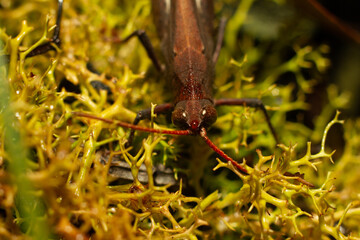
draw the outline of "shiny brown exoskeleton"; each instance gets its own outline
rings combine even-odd
[[[263,104],[260,99],[224,99],[214,100],[212,91],[215,66],[221,47],[225,21],[221,21],[216,46],[214,42],[214,31],[213,26],[214,16],[213,1],[209,0],[152,0],[152,5],[155,25],[156,25],[161,42],[161,46],[165,61],[165,69],[162,68],[156,57],[152,46],[144,31],[140,30],[135,32],[123,41],[126,41],[134,36],[138,36],[157,69],[164,72],[168,82],[170,82],[174,92],[174,100],[173,104],[162,104],[155,107],[155,113],[163,113],[172,110],[172,121],[178,128],[190,130],[194,134],[199,134],[202,129],[206,129],[216,121],[217,117],[215,106],[222,105],[244,105],[261,108],[264,113],[272,133],[277,142],[276,135]],[[139,112],[134,122],[135,126],[142,119],[150,118],[151,113],[150,108]],[[134,131],[133,129],[128,142],[132,142]]]
[[[143,30],[136,31],[121,41],[125,42],[133,37],[137,36],[145,48],[148,55],[158,70],[164,73],[174,92],[174,102],[157,105],[154,110],[155,113],[164,113],[172,111],[172,120],[175,125],[184,130],[168,130],[147,128],[137,125],[140,120],[151,118],[151,109],[146,109],[139,112],[132,124],[106,119],[82,112],[73,112],[73,115],[95,119],[132,129],[127,144],[131,144],[135,130],[178,135],[200,135],[211,148],[226,160],[231,162],[238,169],[247,173],[246,168],[235,161],[214,145],[206,135],[206,129],[216,121],[217,115],[215,107],[221,105],[245,105],[259,108],[263,111],[270,129],[277,142],[276,134],[261,100],[257,99],[213,99],[212,89],[215,66],[221,47],[225,24],[224,19],[220,23],[216,45],[214,41],[214,31],[213,27],[214,13],[212,0],[152,0],[154,20],[161,40],[161,46],[165,61],[165,68],[160,64],[149,39]],[[42,45],[30,53],[28,57],[34,56],[57,48],[60,44],[59,34],[63,0],[58,0],[59,6],[57,21],[57,25],[54,32],[54,37],[46,44]]]
[[[163,17],[163,21],[155,21],[159,30],[159,34],[162,39],[162,46],[166,64],[166,76],[171,80],[175,95],[174,104],[174,110],[172,114],[173,123],[180,128],[185,129],[190,129],[194,132],[199,132],[202,127],[207,128],[215,122],[217,117],[212,94],[215,64],[212,60],[214,50],[212,20],[212,1],[200,0],[201,8],[197,8],[195,1],[181,1],[167,1],[170,6],[170,11],[161,15],[154,14],[154,16],[159,16]],[[160,0],[153,0],[154,13],[165,2]]]
[[[114,123],[120,126],[133,129],[128,140],[130,144],[135,130],[168,134],[182,135],[199,134],[214,151],[237,167],[240,171],[246,172],[245,168],[229,157],[214,145],[206,135],[206,129],[216,121],[217,113],[215,107],[221,105],[244,105],[260,108],[263,112],[272,134],[278,143],[277,137],[263,104],[260,99],[212,99],[212,87],[214,76],[214,68],[220,51],[225,24],[225,21],[221,21],[218,33],[217,44],[214,43],[214,32],[213,27],[214,13],[212,0],[152,0],[153,13],[155,22],[161,42],[166,67],[164,69],[157,59],[150,41],[143,30],[138,30],[122,41],[126,41],[134,36],[139,38],[157,69],[164,72],[168,81],[174,87],[174,99],[173,103],[162,104],[155,107],[155,113],[164,113],[172,110],[172,119],[175,125],[186,130],[172,130],[152,129],[136,125],[142,119],[150,118],[151,114],[150,108],[140,111],[132,124],[105,119],[87,113],[74,112],[74,115],[101,120],[110,123]],[[53,38],[48,42],[38,47],[28,54],[27,58],[41,54],[48,51],[57,49],[60,45],[60,26],[63,0],[58,0],[58,13]],[[315,1],[304,1],[305,4],[311,4],[316,13],[339,23],[335,16],[322,7],[317,5]],[[342,23],[333,25],[337,28],[349,29]],[[9,62],[9,55],[5,55],[5,64]],[[333,21],[328,21],[331,25]]]

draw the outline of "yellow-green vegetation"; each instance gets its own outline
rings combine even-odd
[[[129,148],[124,147],[130,130],[93,120],[74,116],[72,111],[82,111],[106,118],[132,122],[138,110],[150,107],[151,103],[160,104],[171,100],[168,83],[165,78],[156,72],[140,43],[135,39],[121,45],[118,41],[138,29],[146,29],[157,50],[160,43],[153,25],[149,0],[125,1],[65,0],[60,37],[62,42],[60,49],[30,58],[25,58],[35,47],[47,42],[52,37],[56,16],[56,1],[0,1],[0,90],[0,239],[142,239],[146,238],[203,239],[360,239],[360,119],[346,120],[336,110],[346,107],[349,101],[348,94],[338,94],[337,86],[331,85],[324,91],[329,100],[322,107],[321,113],[312,119],[313,129],[305,125],[301,118],[309,107],[306,97],[322,79],[330,64],[327,54],[332,50],[325,44],[311,46],[311,23],[293,15],[284,1],[242,1],[240,6],[236,0],[215,1],[216,16],[230,16],[225,37],[225,41],[216,70],[215,98],[228,97],[262,98],[282,142],[277,146],[260,111],[246,107],[221,107],[217,122],[209,131],[210,138],[223,150],[242,163],[249,173],[245,174],[220,159],[197,137],[190,136],[182,137],[137,133],[134,145]],[[248,11],[255,3],[259,9],[259,2],[265,2],[281,11],[262,26],[256,20],[260,13]],[[158,186],[153,176],[154,166],[164,164],[172,171],[177,183]],[[126,163],[134,180],[127,180],[107,173],[120,162]],[[163,117],[158,116],[152,127],[173,128]],[[344,139],[332,148],[327,147],[328,139]],[[148,178],[145,182],[140,177],[140,165],[144,165]],[[280,78],[290,73],[292,80],[285,84],[279,84]],[[108,90],[99,90],[94,87],[94,81],[101,82]],[[288,116],[295,113],[296,119],[290,121]],[[97,72],[89,70],[89,63]],[[152,126],[149,122],[144,121],[143,125]],[[291,48],[292,54],[284,56]],[[291,19],[293,25],[285,23]]]

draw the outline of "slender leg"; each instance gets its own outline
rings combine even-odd
[[[212,60],[215,65],[217,61],[219,56],[223,41],[224,37],[225,27],[226,27],[227,19],[225,18],[221,18],[218,32],[216,45],[215,48],[212,59]]]
[[[61,20],[63,5],[63,0],[58,0],[58,10],[56,24],[54,31],[54,35],[53,36],[49,42],[39,46],[29,53],[26,57],[27,58],[42,54],[47,52],[51,50],[56,50],[56,48],[52,45],[55,44],[58,48],[60,45],[60,37],[59,39],[60,32],[60,28]],[[5,55],[5,60],[4,64],[8,64],[10,60],[10,56],[9,55]]]
[[[120,40],[120,42],[126,42],[130,40],[132,38],[136,36],[138,38],[145,49],[149,58],[150,58],[158,71],[163,72],[164,70],[157,57],[155,53],[154,48],[149,38],[144,30],[137,30],[124,39]],[[151,117],[151,108],[147,108],[149,109],[145,109],[138,112],[133,124],[136,125],[142,120],[145,119],[150,119]],[[164,103],[166,104],[157,105],[154,109],[154,113],[157,114],[163,114],[168,112],[173,109],[173,105],[169,103]],[[127,146],[129,146],[132,144],[135,132],[132,128],[128,139]]]
[[[138,112],[133,124],[136,125],[142,120],[151,118],[151,108],[147,108],[149,109],[145,109]],[[173,108],[173,104],[169,103],[164,103],[166,104],[162,104],[155,106],[154,111],[155,114],[164,114],[172,110]],[[134,137],[135,131],[136,130],[132,129],[131,130],[128,140],[127,145],[131,145]]]
[[[129,36],[122,40],[119,41],[124,42],[126,42],[135,36],[139,39],[141,43],[144,47],[148,55],[148,56],[152,61],[158,71],[162,72],[163,70],[163,68],[158,60],[155,53],[154,48],[149,38],[144,30],[137,30],[130,34]]]
[[[57,15],[56,26],[54,30],[54,34],[52,38],[49,42],[39,46],[32,51],[27,55],[27,59],[29,57],[31,57],[45,53],[51,50],[56,50],[56,48],[52,45],[54,44],[58,47],[60,47],[60,43],[61,43],[59,36],[60,36],[61,16],[62,16],[63,4],[63,0],[58,0],[58,11]]]
[[[215,106],[228,105],[244,105],[256,108],[260,108],[263,113],[264,113],[267,123],[274,138],[277,144],[278,143],[279,143],[278,137],[274,128],[272,124],[271,123],[269,116],[262,101],[260,99],[250,98],[242,98],[240,99],[221,99],[215,100]]]

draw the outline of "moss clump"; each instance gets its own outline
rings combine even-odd
[[[191,136],[177,138],[155,134],[145,135],[138,133],[134,146],[126,149],[125,144],[129,130],[109,125],[99,121],[73,116],[72,111],[85,111],[102,117],[131,122],[137,110],[149,107],[151,102],[159,104],[171,100],[166,81],[156,79],[163,77],[156,74],[144,50],[135,39],[122,45],[118,41],[136,29],[145,28],[156,46],[160,45],[150,20],[150,1],[144,0],[133,3],[113,1],[102,3],[95,1],[65,1],[61,32],[62,48],[33,58],[25,58],[30,51],[51,38],[56,14],[55,2],[42,2],[12,3],[0,9],[0,22],[1,54],[9,55],[9,64],[0,64],[1,83],[0,188],[0,238],[68,239],[83,238],[105,239],[168,238],[179,239],[218,238],[268,239],[289,238],[354,239],[360,237],[359,221],[360,215],[358,183],[360,166],[359,157],[360,123],[358,119],[348,120],[342,125],[344,143],[334,147],[342,154],[334,155],[334,150],[326,146],[337,136],[332,126],[342,122],[336,109],[345,107],[348,102],[347,94],[338,94],[335,85],[328,86],[329,103],[323,106],[320,115],[311,120],[313,128],[300,119],[311,106],[305,99],[321,81],[329,65],[328,53],[332,49],[323,44],[311,46],[311,24],[300,18],[288,25],[282,25],[294,17],[288,6],[269,1],[244,1],[238,6],[237,1],[216,2],[217,15],[231,15],[225,37],[225,45],[220,55],[215,83],[216,97],[253,97],[262,99],[270,112],[272,121],[282,141],[276,148],[262,113],[247,107],[222,107],[219,111],[219,118],[209,133],[214,142],[236,159],[242,159],[248,174],[241,173],[231,165],[216,158],[208,147]],[[256,21],[267,15],[260,10],[269,8],[283,9],[282,15],[274,15],[268,32],[258,36]],[[175,185],[158,185],[156,172],[158,163],[168,166],[177,177]],[[128,169],[115,177],[108,172],[117,167],[124,168]],[[154,127],[169,127],[165,120],[159,117]],[[299,32],[309,34],[299,39]],[[131,181],[125,175],[133,176]],[[287,77],[293,80],[284,82]]]

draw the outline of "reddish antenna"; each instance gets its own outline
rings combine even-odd
[[[190,130],[176,130],[156,129],[150,128],[119,121],[108,119],[107,119],[90,114],[82,112],[72,112],[72,114],[80,117],[84,117],[102,121],[108,123],[123,127],[141,131],[145,132],[156,133],[166,134],[173,135],[193,135],[197,134]],[[207,136],[207,134],[205,128],[201,128],[200,132],[200,136],[204,139],[208,146],[221,156],[221,157],[227,161],[229,161],[239,170],[247,174],[247,170],[241,165],[230,157],[215,145]]]
[[[245,173],[248,173],[246,169],[241,165],[230,157],[215,145],[207,136],[205,128],[201,128],[200,135],[205,141],[209,146],[211,148],[223,158],[228,161],[229,161],[239,170]]]
[[[157,129],[149,128],[124,122],[108,119],[107,119],[90,114],[81,112],[73,112],[71,113],[77,116],[89,118],[99,120],[108,123],[123,127],[141,131],[145,132],[158,133],[174,135],[193,135],[192,131],[188,130],[175,130]]]

